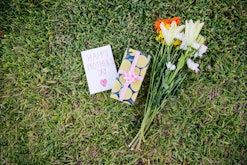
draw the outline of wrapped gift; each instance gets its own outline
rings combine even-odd
[[[141,86],[143,80],[149,65],[150,61],[150,56],[144,53],[134,49],[128,48],[125,53],[120,67],[118,73],[118,74],[113,84],[113,85],[110,98],[111,97],[128,104],[134,104],[134,100],[135,101]]]

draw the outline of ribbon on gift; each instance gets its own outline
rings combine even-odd
[[[129,71],[127,71],[119,70],[118,74],[123,74],[124,76],[124,78],[125,82],[120,94],[119,100],[122,101],[123,101],[123,99],[126,93],[126,89],[127,90],[129,85],[135,82],[136,80],[143,81],[143,77],[135,74],[134,71],[136,65],[138,60],[138,58],[140,55],[140,51],[137,51],[134,57],[134,59],[132,63]]]

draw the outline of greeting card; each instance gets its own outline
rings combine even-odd
[[[116,66],[114,60],[111,47],[112,46],[108,45],[106,46],[100,47],[88,50],[82,51],[81,54],[85,72],[86,74],[87,81],[89,88],[90,94],[92,94],[112,89],[113,83],[117,74]]]

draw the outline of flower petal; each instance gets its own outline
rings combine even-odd
[[[200,48],[200,44],[196,42],[194,42],[192,46],[194,49],[198,50]]]
[[[175,70],[176,68],[176,66],[174,65],[169,61],[170,62],[166,63],[167,68],[171,70]]]
[[[198,66],[199,68],[199,64],[197,63],[196,63],[189,58],[187,60],[187,64],[188,68],[192,69],[193,70],[197,73],[199,70]]]

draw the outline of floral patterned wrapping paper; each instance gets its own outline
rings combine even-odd
[[[119,69],[118,74],[113,84],[113,85],[110,97],[129,104],[134,104],[135,101],[140,89],[142,82],[144,78],[149,65],[151,56],[148,55],[144,53],[134,49],[128,48],[125,52],[121,65]]]

